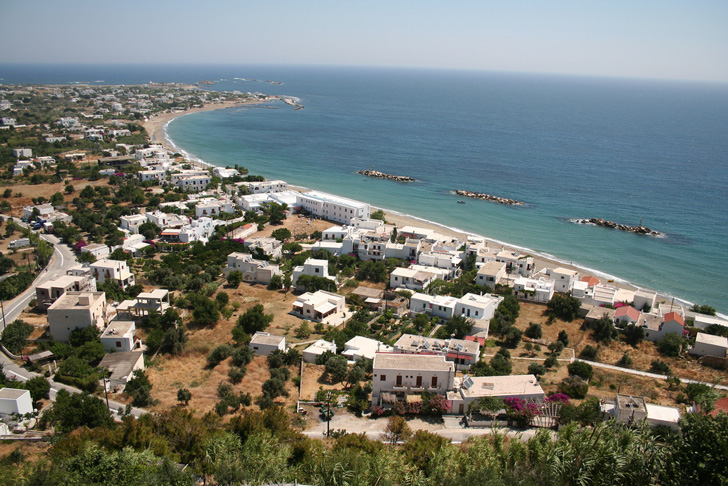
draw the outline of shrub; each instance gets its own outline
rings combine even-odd
[[[232,383],[236,384],[240,382],[244,378],[245,374],[245,368],[233,367],[229,368],[228,375]]]
[[[571,296],[560,294],[555,294],[547,304],[548,310],[561,319],[570,322],[577,317],[582,302]]]
[[[234,350],[232,354],[232,362],[234,366],[240,367],[244,367],[252,361],[254,354],[252,350],[247,346],[243,346]]]
[[[577,376],[571,376],[564,379],[560,385],[560,391],[572,398],[579,399],[585,398],[589,387],[588,382]]]
[[[540,339],[543,334],[541,324],[531,323],[524,333],[525,336],[533,339]]]
[[[546,367],[543,365],[536,363],[531,363],[528,367],[528,373],[534,375],[538,377],[544,375],[547,371]]]
[[[569,338],[567,333],[565,330],[561,330],[558,335],[558,336],[557,340],[562,343],[563,343],[564,347],[568,346],[569,344]]]
[[[217,347],[211,351],[207,358],[207,363],[208,367],[213,368],[222,361],[231,356],[233,352],[233,347],[228,344],[224,344]]]
[[[590,345],[588,345],[581,351],[580,356],[581,358],[592,360],[596,359],[598,352],[598,350]]]
[[[570,376],[576,376],[581,378],[588,382],[593,376],[593,369],[591,365],[587,363],[579,361],[576,361],[570,364],[569,364],[567,368]]]
[[[669,333],[659,341],[657,345],[659,352],[664,356],[677,357],[685,344],[685,339],[677,333]]]
[[[632,363],[633,365],[633,360],[627,351],[626,351],[617,363],[617,366],[627,367],[631,367]]]
[[[651,364],[651,370],[657,373],[661,373],[667,375],[671,374],[671,369],[668,364],[661,360],[654,360]]]
[[[558,358],[554,355],[550,355],[544,362],[544,366],[547,368],[557,367],[558,365]]]

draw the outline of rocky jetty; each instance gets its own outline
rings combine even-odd
[[[659,237],[664,236],[664,234],[641,225],[637,226],[630,226],[599,218],[591,218],[589,219],[577,219],[572,221],[578,224],[586,224],[609,228],[641,235],[646,235]]]
[[[524,202],[492,195],[482,193],[478,193],[464,190],[456,190],[452,192],[456,195],[495,202],[500,204],[513,205],[519,205],[521,206],[525,204]]]
[[[370,177],[386,179],[398,182],[413,182],[417,181],[414,178],[407,176],[396,175],[383,173],[375,170],[361,170],[355,172],[363,175]]]

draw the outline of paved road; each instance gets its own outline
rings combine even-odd
[[[67,245],[60,242],[59,238],[53,235],[42,234],[41,238],[54,245],[54,253],[48,266],[39,275],[27,290],[12,300],[4,303],[5,319],[7,325],[19,317],[28,304],[35,296],[35,290],[38,285],[65,275],[68,270],[76,265],[77,261],[74,253]],[[14,377],[20,381],[26,381],[31,378],[41,375],[19,367],[0,350],[0,363],[3,367],[5,374]],[[82,393],[79,389],[49,380],[51,386],[50,399],[55,400],[56,393],[62,388],[72,393]],[[109,407],[113,414],[118,417],[117,409],[124,409],[125,405],[115,401],[109,400]],[[133,407],[131,413],[137,417],[149,411]],[[18,224],[25,225],[16,218],[14,219]],[[2,334],[3,326],[0,330],[0,335]]]

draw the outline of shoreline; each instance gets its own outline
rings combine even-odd
[[[549,254],[536,251],[530,248],[494,239],[484,235],[464,231],[459,228],[405,213],[396,210],[370,205],[374,209],[384,210],[387,221],[400,227],[407,226],[416,226],[435,230],[447,236],[455,237],[466,242],[468,236],[481,238],[488,244],[508,250],[516,250],[530,255],[534,258],[534,262],[537,272],[545,267],[556,268],[560,267],[578,271],[581,277],[588,276],[595,276],[603,283],[622,289],[633,290],[644,290],[656,293],[658,301],[670,302],[673,298],[676,303],[688,308],[692,307],[694,303],[677,296],[640,286],[630,281],[609,273],[588,267],[572,261]],[[205,161],[179,148],[167,133],[167,127],[170,122],[179,117],[194,113],[229,108],[278,100],[279,99],[258,100],[247,102],[229,102],[226,107],[219,104],[207,105],[201,108],[192,109],[177,113],[167,113],[142,124],[147,128],[148,123],[155,129],[155,133],[163,137],[163,145],[170,149],[182,154],[193,163],[206,167],[216,167],[215,165]],[[307,192],[313,190],[307,187],[289,184],[289,188],[302,192]],[[717,317],[728,318],[718,311]],[[162,117],[156,125],[150,123]]]

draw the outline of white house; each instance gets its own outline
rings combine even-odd
[[[496,257],[496,261],[506,263],[507,267],[507,272],[512,273],[518,273],[518,275],[525,277],[532,277],[535,271],[535,266],[533,257],[526,255],[522,255],[517,251],[504,250],[497,253]]]
[[[293,304],[292,312],[296,315],[309,320],[326,323],[338,314],[345,312],[345,297],[334,293],[319,290],[314,293],[307,292],[299,296]]]
[[[160,228],[167,228],[169,220],[167,214],[158,210],[153,211],[155,212],[147,212],[143,214],[148,221],[153,223]]]
[[[40,284],[36,288],[36,299],[40,308],[45,309],[51,306],[54,302],[68,291],[85,292],[96,292],[96,280],[92,277],[84,275],[75,276],[69,275],[64,275],[53,280]]]
[[[651,326],[644,328],[645,335],[645,339],[649,341],[659,341],[669,333],[674,333],[683,336],[685,323],[683,317],[676,312],[669,312],[663,316],[662,321],[656,329]]]
[[[148,221],[147,217],[142,214],[135,214],[131,215],[120,216],[120,228],[127,230],[132,233],[137,234],[139,233],[139,227]]]
[[[377,340],[361,336],[356,336],[345,343],[345,347],[341,354],[346,357],[349,361],[356,361],[362,358],[373,359],[377,352],[393,352],[393,348]]]
[[[447,361],[445,356],[421,354],[415,355],[396,353],[376,353],[373,362],[372,406],[387,406],[399,401],[406,401],[408,395],[417,395],[427,392],[443,395],[453,388],[453,383],[455,371],[453,362]]]
[[[478,270],[475,280],[476,285],[487,286],[493,289],[499,283],[506,273],[506,263],[493,261],[487,261],[482,264]]]
[[[408,334],[403,334],[394,345],[394,351],[397,353],[412,354],[435,354],[445,356],[447,361],[453,361],[456,365],[457,369],[468,369],[480,359],[480,345],[478,341],[469,341],[457,339],[438,339],[427,337]]]
[[[470,404],[482,398],[488,397],[501,398],[518,398],[531,403],[542,403],[546,396],[535,375],[529,374],[526,375],[471,377],[466,375],[460,383],[456,383],[455,390],[448,392],[447,397],[452,405],[451,414],[462,414],[467,413]]]
[[[227,266],[223,269],[223,273],[227,276],[232,271],[240,271],[243,275],[243,281],[253,283],[268,284],[274,275],[283,275],[278,265],[274,265],[266,261],[253,259],[252,254],[236,252],[228,255]]]
[[[546,303],[553,297],[555,289],[555,281],[542,278],[538,279],[539,280],[523,277],[519,277],[514,282],[513,290],[519,299],[542,303]]]
[[[350,224],[353,219],[368,219],[370,214],[370,204],[321,192],[313,191],[306,193],[298,193],[296,204],[314,216],[320,218],[341,223]]]
[[[558,267],[550,271],[550,277],[555,283],[555,291],[565,293],[569,293],[572,289],[575,282],[579,281],[579,271],[567,269],[562,267]]]
[[[272,237],[256,237],[252,238],[249,238],[244,241],[244,246],[254,252],[257,248],[264,254],[273,259],[279,259],[282,255],[282,242]]]
[[[120,261],[109,259],[104,259],[91,264],[90,267],[91,275],[94,276],[99,284],[103,284],[108,280],[116,282],[123,290],[136,284],[134,276],[130,271],[127,261]]]
[[[137,174],[138,179],[142,182],[149,181],[165,181],[167,174],[165,170],[157,169],[150,169],[146,170],[138,171]]]
[[[106,297],[104,292],[83,292],[67,291],[48,308],[48,321],[50,334],[57,341],[67,342],[73,329],[95,326],[101,330],[105,327],[106,315]]]
[[[728,350],[728,338],[699,332],[696,336],[695,345],[689,350],[690,354],[701,356],[712,356],[722,358],[726,357]]]
[[[447,275],[445,279],[450,279],[457,278],[462,272],[460,265],[461,265],[462,260],[459,255],[448,252],[441,252],[431,251],[429,252],[421,252],[418,256],[418,264],[424,266],[433,267],[446,270],[447,271]]]
[[[199,192],[204,190],[211,182],[211,178],[209,174],[205,175],[187,175],[176,178],[174,184],[179,188],[186,192]]]
[[[31,395],[29,390],[10,388],[0,388],[0,416],[13,414],[24,415],[33,412],[32,400]]]
[[[32,156],[32,149],[26,148],[19,148],[17,149],[13,149],[12,153],[14,157],[22,157],[31,158]]]
[[[144,356],[142,351],[122,351],[120,352],[113,352],[105,355],[98,366],[101,368],[105,368],[110,372],[109,377],[106,381],[107,390],[115,393],[123,391],[126,385],[134,376],[134,371],[140,370],[144,370]]]
[[[84,246],[80,249],[82,253],[88,253],[92,255],[98,259],[108,256],[110,253],[110,249],[108,245],[99,243],[93,243]]]
[[[275,193],[284,192],[288,191],[288,187],[287,182],[280,180],[265,180],[267,181],[244,182],[235,183],[236,185],[242,189],[248,194]]]
[[[276,350],[285,351],[286,347],[285,341],[285,337],[272,335],[270,333],[258,331],[252,336],[249,346],[254,352],[256,354],[267,356]]]
[[[333,342],[329,342],[322,339],[319,339],[306,348],[302,353],[302,358],[304,362],[311,363],[315,363],[318,356],[323,355],[326,351],[336,354],[336,344]]]
[[[646,308],[650,310],[654,308],[657,296],[658,295],[654,292],[641,289],[635,292],[634,297],[633,305],[636,309],[647,312]]]
[[[503,297],[490,294],[486,294],[480,295],[471,293],[467,293],[456,302],[453,315],[465,317],[473,322],[473,332],[487,338],[489,327],[489,321],[493,318],[495,311],[503,300]]]
[[[677,408],[661,406],[653,404],[647,403],[644,397],[633,396],[617,394],[613,403],[606,402],[602,404],[602,412],[613,416],[619,424],[637,424],[644,421],[651,426],[664,426],[677,430],[679,426],[680,412]]]
[[[390,275],[390,288],[402,288],[410,290],[425,290],[432,282],[438,278],[438,274],[436,273],[434,267],[432,271],[426,271],[409,268],[398,267],[393,270]]]
[[[293,269],[292,276],[292,284],[294,288],[298,289],[297,284],[298,280],[301,275],[315,276],[329,279],[336,283],[335,277],[329,275],[328,270],[328,261],[319,259],[309,258],[305,261],[303,266],[298,266]]]
[[[115,320],[111,321],[100,337],[102,343],[107,352],[131,351],[136,347],[137,341],[135,337],[136,327],[134,321],[129,321]]]
[[[49,203],[44,204],[32,206],[25,206],[23,209],[23,219],[28,220],[32,219],[35,211],[37,210],[38,216],[44,219],[55,211],[54,207]]]
[[[419,293],[415,293],[410,298],[410,313],[423,313],[443,319],[447,320],[453,317],[458,299],[452,296],[430,295]]]
[[[641,314],[638,310],[631,306],[621,306],[615,310],[614,316],[614,320],[619,323],[624,325],[631,324],[636,324],[640,319]]]

